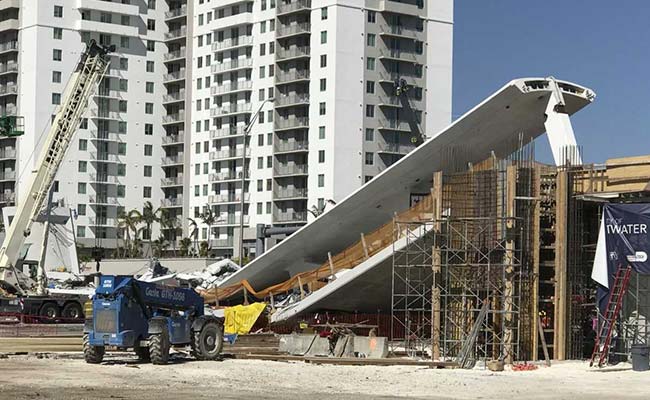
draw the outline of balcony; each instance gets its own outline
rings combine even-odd
[[[419,7],[418,5],[405,3],[392,0],[380,0],[380,4],[379,6],[381,11],[386,11],[392,13],[412,15],[417,16],[421,15],[424,11],[424,7]],[[426,4],[426,0],[422,4]]]
[[[413,146],[402,145],[398,143],[383,143],[379,142],[378,145],[378,153],[393,154],[404,155],[416,148]]]
[[[161,207],[166,208],[171,208],[182,207],[183,205],[183,198],[182,196],[178,196],[176,197],[171,197],[165,198],[161,200]]]
[[[5,171],[0,171],[0,181],[15,181],[16,177],[16,173],[15,171],[7,170],[3,170]]]
[[[182,17],[186,17],[187,13],[187,7],[184,3],[181,7],[169,10],[170,11],[165,12],[165,20],[169,21],[173,19]]]
[[[274,167],[274,176],[279,177],[287,176],[304,175],[308,175],[308,166],[306,165],[292,164],[294,165],[281,165]]]
[[[15,116],[17,113],[17,109],[15,105],[13,104],[8,104],[5,106],[1,106],[0,104],[0,115],[7,116]]]
[[[279,48],[276,53],[276,60],[281,61],[298,58],[306,57],[310,57],[310,46],[303,46],[301,47],[294,47],[286,49],[284,48]]]
[[[400,98],[395,96],[379,96],[379,101],[378,105],[380,106],[395,107],[402,107],[402,103]]]
[[[219,182],[239,180],[242,178],[241,171],[232,171],[230,170],[226,172],[211,173],[209,176],[209,182]],[[245,177],[247,180],[250,176],[250,173],[248,170]]]
[[[121,182],[118,176],[106,174],[105,173],[101,174],[93,173],[89,175],[89,182],[91,183],[108,184],[115,184],[113,185],[121,184]]]
[[[90,131],[90,138],[95,141],[114,142],[118,143],[123,142],[120,134],[114,132],[100,131],[94,129]]]
[[[289,83],[302,80],[310,80],[310,70],[294,70],[289,71],[285,72],[277,72],[276,75],[275,80],[277,84],[285,83]]]
[[[297,35],[304,34],[310,34],[310,23],[301,23],[299,24],[288,25],[290,26],[284,25],[284,26],[280,24],[278,29],[276,31],[276,39],[286,38]]]
[[[251,103],[242,103],[240,104],[236,104],[218,107],[212,107],[210,115],[213,117],[217,117],[229,115],[245,113],[249,113],[252,111],[252,107]]]
[[[230,83],[214,86],[211,87],[211,95],[218,95],[242,91],[248,91],[252,90],[252,81],[236,81]]]
[[[180,165],[184,164],[184,155],[183,153],[179,153],[178,155],[163,157],[162,157],[161,161],[163,166]]]
[[[163,178],[161,180],[161,187],[183,186],[183,182],[184,180],[182,175],[179,175],[175,177],[171,177]]]
[[[169,83],[175,81],[184,80],[185,78],[185,68],[181,68],[180,70],[170,73],[164,75],[163,78],[163,82],[165,83]]]
[[[399,49],[387,48],[380,48],[380,54],[379,58],[382,58],[395,60],[413,62],[417,62],[419,56],[423,56],[412,52],[403,51]]]
[[[219,24],[219,27],[225,28],[229,28],[244,24],[248,25],[254,23],[253,13],[244,11],[237,14],[231,14],[215,20],[215,23]],[[218,6],[222,7],[221,3],[225,0],[220,0]],[[245,7],[240,6],[240,10],[244,10]]]
[[[90,113],[92,118],[97,119],[106,119],[119,121],[123,121],[123,118],[120,112],[112,111],[101,110],[95,109],[91,109]]]
[[[88,224],[91,228],[96,227],[117,227],[117,219],[113,218],[101,217],[89,217],[88,220],[89,220],[89,224]]]
[[[13,51],[17,51],[19,47],[17,41],[9,41],[11,42],[7,42],[0,44],[0,53],[8,52]]]
[[[174,134],[176,135],[171,135],[163,136],[162,139],[162,145],[168,145],[183,144],[184,142],[184,134]]]
[[[18,63],[12,62],[13,63],[8,63],[0,64],[0,74],[11,73],[17,73],[18,71]]]
[[[299,152],[303,152],[308,151],[309,147],[308,145],[308,141],[287,141],[275,140],[274,151],[276,153]]]
[[[307,222],[307,211],[292,211],[294,212],[274,213],[273,218],[274,222],[280,223],[301,222]]]
[[[242,198],[240,193],[229,193],[227,194],[213,195],[209,196],[208,201],[211,204],[240,203]],[[250,195],[249,193],[244,193],[244,200],[245,202],[249,201]]]
[[[181,59],[186,57],[186,48],[184,47],[180,49],[172,52],[166,53],[164,55],[164,61],[169,61]]]
[[[217,64],[213,64],[211,68],[212,73],[219,73],[228,71],[232,71],[240,69],[248,69],[252,68],[253,63],[251,58],[244,58],[240,59],[236,59],[226,62],[222,62]]]
[[[116,90],[112,90],[100,87],[97,91],[95,95],[95,96],[100,97],[106,98],[113,99],[123,100],[124,98],[121,91]]]
[[[210,239],[210,245],[213,249],[216,248],[229,248],[233,247],[234,243],[234,238],[230,237],[231,238],[221,239]]]
[[[183,38],[187,35],[187,28],[188,27],[184,26],[182,28],[172,31],[165,33],[164,37],[165,41],[169,41],[178,39]]]
[[[287,4],[280,2],[278,3],[276,11],[278,16],[285,15],[292,13],[306,11],[311,11],[311,0],[298,0],[291,3]]]
[[[424,32],[413,29],[406,28],[401,26],[384,24],[380,24],[380,35],[387,36],[393,36],[402,38],[413,39],[418,39]]]
[[[169,124],[183,122],[185,121],[185,117],[184,112],[178,112],[180,113],[164,115],[162,119],[162,123],[165,124]]]
[[[245,47],[253,45],[253,40],[252,36],[240,36],[238,37],[225,39],[224,41],[212,42],[212,51],[222,51],[239,47]]]
[[[404,131],[411,132],[410,124],[406,121],[384,118],[379,118],[378,121],[379,125],[379,129],[394,130]]]
[[[12,148],[3,148],[1,149],[0,150],[0,160],[15,159],[16,157],[16,150]]]
[[[245,127],[241,126],[236,127],[232,127],[212,130],[210,132],[210,138],[213,139],[228,137],[234,137],[243,135]]]
[[[277,118],[274,124],[276,130],[294,129],[299,128],[309,128],[309,117],[295,117],[291,118],[283,119]]]
[[[90,158],[90,160],[95,162],[118,163],[122,163],[121,159],[118,155],[114,154],[110,154],[105,152],[89,152]]]
[[[117,198],[109,197],[106,195],[98,195],[94,196],[89,196],[89,203],[92,204],[98,205],[113,206],[119,206],[121,205],[118,199]]]
[[[184,102],[185,100],[185,91],[183,90],[178,91],[180,92],[170,93],[172,94],[167,94],[163,96],[163,104],[167,104],[177,102]]]
[[[217,223],[216,221],[215,226],[238,225],[240,224],[240,215],[231,213],[226,214],[221,214],[218,218]],[[249,216],[244,214],[243,219],[244,225],[247,225],[249,221]]]
[[[242,147],[237,149],[229,149],[217,151],[210,152],[210,160],[221,160],[235,158],[241,158],[244,153]],[[250,157],[250,148],[247,147],[245,155],[246,157]]]
[[[391,72],[381,71],[379,75],[380,75],[380,82],[388,82],[392,84],[397,80],[403,79],[406,80],[407,84],[411,86],[417,86],[414,79],[421,79],[421,76],[417,76],[413,74],[404,74],[395,72]]]
[[[309,105],[309,94],[293,94],[288,96],[283,96],[281,95],[275,98],[275,107],[278,108],[283,107],[287,107],[299,105]]]
[[[0,193],[0,203],[11,203],[15,202],[15,193],[11,192],[8,192],[4,191],[6,192]]]
[[[139,37],[139,29],[137,26],[123,25],[116,23],[103,22],[96,20],[79,19],[76,23],[76,27],[78,31],[86,31],[104,33],[121,36]],[[97,3],[111,4],[110,8],[120,3],[108,3],[104,1],[97,1]],[[138,15],[139,11],[133,14],[134,15]]]
[[[284,187],[280,187],[275,189],[273,193],[274,195],[274,199],[300,199],[307,198],[308,192],[307,188]]]
[[[139,7],[135,4],[124,4],[128,2],[109,2],[101,0],[78,0],[78,9],[82,9],[91,10],[98,12],[102,12],[128,15],[135,16],[139,16]]]

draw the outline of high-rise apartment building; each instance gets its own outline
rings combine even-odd
[[[64,100],[67,83],[87,42],[93,39],[103,45],[115,44],[110,67],[88,105],[88,111],[57,176],[54,198],[77,210],[76,231],[78,242],[83,246],[115,247],[119,231],[117,217],[121,210],[142,209],[144,201],[151,201],[157,208],[163,195],[160,186],[161,174],[163,99],[163,55],[168,51],[164,43],[166,3],[162,0],[134,1],[62,0],[34,1],[9,0],[0,2],[0,50],[0,85],[5,89],[0,98],[2,113],[23,116],[25,134],[17,139],[0,139],[0,153],[8,156],[17,154],[16,158],[2,160],[2,200],[12,200],[15,192],[18,199],[27,194],[21,192],[21,183],[26,180],[40,153],[42,140],[50,128],[52,118]],[[144,239],[158,234],[156,225],[154,232],[141,232]]]
[[[17,139],[0,139],[0,204],[11,204],[34,161],[39,143],[64,95],[65,85],[88,39],[117,46],[110,68],[89,105],[89,111],[58,176],[55,196],[76,209],[79,241],[91,247],[99,237],[103,247],[114,247],[122,235],[116,218],[121,210],[139,209],[148,200],[179,220],[184,238],[196,232],[198,241],[209,241],[213,254],[237,256],[243,203],[245,255],[254,247],[256,225],[298,226],[306,223],[329,203],[339,201],[414,148],[422,135],[432,135],[451,121],[452,0],[112,0],[59,0],[37,1],[3,0],[0,4],[0,112],[24,116],[25,135]],[[169,241],[182,237],[178,230],[157,226],[145,237],[163,234]],[[204,221],[207,209],[212,210],[212,221]]]
[[[191,22],[191,58],[184,59],[192,80],[186,80],[189,96],[185,132],[189,133],[189,147],[186,140],[185,196],[190,218],[197,218],[208,206],[217,217],[213,224],[212,245],[223,254],[237,254],[242,194],[242,173],[244,178],[245,255],[253,248],[256,224],[290,226],[304,224],[331,201],[339,201],[414,148],[421,135],[433,134],[448,124],[451,117],[452,0],[298,0],[218,1],[198,0],[186,11]],[[209,239],[208,226],[203,226],[200,240]],[[396,81],[407,91],[405,95],[397,96]],[[255,117],[255,122],[247,135],[244,127]]]

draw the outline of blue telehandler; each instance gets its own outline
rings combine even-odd
[[[154,364],[167,364],[171,346],[191,346],[191,355],[200,360],[213,360],[218,358],[223,345],[223,318],[204,314],[204,302],[202,297],[191,288],[170,287],[138,280],[130,276],[115,276],[105,275],[101,277],[92,302],[92,315],[87,318],[84,327],[83,351],[87,363],[101,363],[107,346],[121,350],[133,349],[141,360],[150,360]]]

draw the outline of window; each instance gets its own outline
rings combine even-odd
[[[263,146],[264,144],[264,135],[260,134],[259,136],[258,134],[258,146]]]
[[[372,128],[366,128],[365,133],[365,140],[368,141],[374,141],[374,129]]]
[[[107,13],[104,12],[100,13],[100,22],[105,23],[112,23],[112,15],[111,13]]]
[[[100,33],[99,38],[100,45],[108,46],[112,44],[112,36],[109,34],[101,34]]]
[[[60,105],[61,101],[61,94],[59,93],[52,93],[51,97],[53,106],[54,105]]]
[[[63,16],[63,8],[64,7],[55,5],[54,8],[54,17],[58,18],[62,18]]]
[[[275,43],[273,42],[269,42],[269,54],[274,54],[275,48]]]
[[[326,115],[326,104],[325,102],[321,102],[319,105],[319,115]]]
[[[324,187],[324,184],[325,178],[324,174],[319,174],[318,177],[318,187]]]
[[[260,56],[264,56],[266,53],[266,45],[267,44],[263,43],[261,44],[260,45]]]
[[[200,187],[199,185],[195,185],[194,188],[194,196],[196,197],[200,196]],[[204,236],[205,238],[205,233]]]
[[[154,93],[154,83],[152,82],[146,82],[145,89],[146,93]]]
[[[326,91],[326,78],[322,78],[321,80],[320,78],[320,91]]]
[[[257,210],[257,214],[260,215],[263,213],[263,203],[258,203],[256,204]]]
[[[148,165],[145,165],[144,168],[144,176],[147,177],[151,177],[152,175],[152,166]]]
[[[128,91],[128,80],[126,79],[120,79],[119,82],[119,90],[122,91]]]
[[[202,99],[198,99],[196,102],[196,109],[197,111],[201,111],[202,107]]]
[[[145,123],[145,127],[144,131],[145,135],[149,135],[147,136],[153,135],[153,124],[151,124],[147,123],[146,125]]]
[[[327,31],[321,31],[320,36],[320,40],[321,44],[326,44],[327,42]]]
[[[197,68],[202,68],[203,66],[203,57],[198,57],[197,60]]]
[[[375,70],[375,58],[369,57],[367,59],[367,70],[371,70],[371,71]]]
[[[323,7],[322,9],[321,7],[321,20],[326,20],[328,17],[328,11],[327,7]]]
[[[147,40],[147,51],[155,51],[155,41],[149,40]]]
[[[376,23],[376,12],[374,11],[368,11],[367,14],[367,19],[368,23]]]
[[[264,158],[262,157],[258,157],[257,162],[258,160],[258,164],[257,168],[259,169],[263,169],[264,167]]]
[[[265,78],[265,66],[260,66],[259,69],[259,77],[261,78]]]
[[[86,187],[87,189],[86,183],[82,182],[79,182],[78,185],[78,193],[81,194],[86,194]]]
[[[203,196],[207,196],[208,194],[208,186],[209,185],[206,184],[202,185],[202,194]]]
[[[261,10],[263,11],[267,9],[267,2],[266,0],[262,0],[261,3]]]
[[[77,209],[77,214],[81,216],[85,216],[86,214],[86,204],[78,204]]]
[[[266,21],[262,21],[261,23],[260,21],[260,33],[265,33],[266,31]]]
[[[62,50],[60,49],[53,49],[53,55],[52,57],[53,61],[61,61],[62,59]]]
[[[143,197],[146,198],[151,198],[152,196],[152,187],[148,186],[144,186],[143,189]]]
[[[196,165],[195,163],[195,175],[200,175],[201,171],[201,166],[198,162]]]
[[[123,57],[122,56],[119,60],[120,69],[125,71],[128,70],[128,59]]]
[[[127,132],[127,122],[125,121],[118,121],[118,133],[122,134],[126,134]]]
[[[126,155],[127,149],[127,144],[122,142],[120,143],[118,143],[118,145],[117,149],[118,155]]]
[[[267,179],[266,182],[266,190],[268,191],[272,191],[272,179]]]
[[[272,145],[273,139],[272,140],[273,135],[272,133],[268,133],[267,136],[267,143],[268,145]]]
[[[61,83],[61,72],[59,71],[53,71],[52,74],[52,82],[55,83]]]
[[[88,127],[88,120],[87,118],[83,118],[80,123],[80,125],[79,129],[87,129]]]
[[[195,144],[195,154],[200,154],[201,150],[201,144],[202,143],[198,142],[196,143]]]
[[[374,105],[366,105],[366,117],[374,117]]]
[[[85,236],[85,226],[77,226],[77,237],[84,238]]]
[[[258,192],[262,192],[263,190],[263,180],[257,180],[257,190]]]
[[[367,44],[369,47],[373,47],[375,46],[376,38],[375,34],[368,34],[367,37]]]
[[[123,100],[119,100],[118,104],[118,108],[119,112],[127,112],[127,101]]]
[[[364,183],[366,183],[370,181],[371,179],[372,181],[373,176],[366,175],[365,177],[364,175]]]
[[[152,9],[152,10],[156,8],[156,0],[148,0],[147,5],[148,3],[148,9]]]
[[[367,81],[366,84],[366,92],[370,94],[374,94],[375,92],[375,82],[373,81]]]
[[[79,161],[78,164],[78,172],[84,173],[87,172],[87,162],[85,161]]]
[[[62,28],[53,28],[53,39],[57,40],[61,40],[62,39],[62,35],[63,31]]]
[[[320,126],[319,129],[319,139],[325,139],[325,126]]]
[[[274,30],[275,32],[275,20],[273,19],[269,21],[269,31],[273,32]]]
[[[120,47],[127,49],[130,47],[130,38],[125,36],[121,36],[120,39]]]
[[[415,44],[415,49],[417,54],[423,54],[423,42],[419,41],[416,41]]]
[[[273,164],[273,157],[271,156],[267,156],[267,168],[272,168]]]
[[[365,155],[365,165],[374,165],[374,153],[370,152],[366,152]]]
[[[324,163],[325,161],[325,151],[323,150],[319,150],[318,155],[318,162],[320,163]]]
[[[274,75],[274,67],[276,66],[272,65],[269,65],[269,77],[273,77]],[[270,97],[272,97],[271,95]]]
[[[197,78],[197,89],[202,89],[202,78]]]
[[[155,20],[153,19],[148,19],[147,22],[147,29],[153,31],[155,30]]]
[[[146,66],[146,72],[154,73],[154,62],[152,61],[147,61]]]
[[[271,202],[267,202],[266,205],[266,214],[271,214],[272,210],[272,204]]]
[[[209,172],[209,163],[207,162],[203,164],[203,174],[208,174]]]
[[[145,103],[145,113],[148,114],[153,114],[153,103]]]
[[[117,185],[116,192],[116,196],[119,198],[124,198],[125,196],[125,186],[123,185]]]
[[[320,66],[321,68],[325,68],[327,65],[327,55],[321,55],[320,58]]]
[[[79,151],[87,151],[87,140],[85,139],[79,139],[79,145],[78,147]]]
[[[152,156],[153,150],[153,146],[150,144],[145,144],[144,147],[144,155],[147,156]]]
[[[258,99],[259,101],[263,101],[265,97],[265,93],[266,93],[265,89],[259,89],[258,94]]]
[[[120,20],[120,24],[124,26],[129,26],[130,24],[130,16],[128,15],[121,15]]]

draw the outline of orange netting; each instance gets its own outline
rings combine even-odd
[[[330,266],[329,260],[324,262],[321,266],[313,270],[300,273],[285,281],[260,290],[255,290],[246,279],[234,285],[221,288],[214,288],[200,292],[207,303],[228,298],[245,289],[249,295],[259,299],[263,299],[271,295],[287,292],[295,288],[300,288],[306,285],[313,291],[323,284],[319,280],[326,278],[340,270],[353,268],[364,261],[367,257],[371,257],[394,242],[393,221],[391,220],[369,234],[360,235],[360,240],[332,257]],[[421,199],[416,205],[405,211],[396,215],[397,220],[405,222],[423,220],[432,218],[433,203],[431,194]]]

